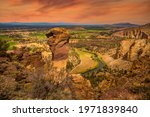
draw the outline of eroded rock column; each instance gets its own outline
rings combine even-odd
[[[56,82],[60,82],[59,83],[63,81],[67,75],[66,68],[68,58],[69,48],[69,40],[70,36],[68,31],[66,29],[62,28],[53,28],[49,30],[49,31],[46,35],[48,39],[48,44],[50,49],[52,53],[52,70],[51,72],[50,70],[51,74],[52,77],[50,78]]]

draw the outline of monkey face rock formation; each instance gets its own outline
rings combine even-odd
[[[56,82],[62,82],[65,77],[67,76],[66,69],[67,62],[68,58],[69,48],[69,40],[70,36],[68,31],[66,29],[62,28],[54,28],[50,29],[48,33],[46,35],[48,39],[48,44],[50,49],[52,53],[52,70],[49,72],[54,73],[50,75],[53,76],[55,76],[50,80],[54,80]]]
[[[49,44],[50,49],[52,52],[52,60],[55,61],[63,60],[68,58],[69,46],[68,48],[69,38],[70,38],[69,34],[67,30],[63,28],[52,28],[54,29],[50,29],[48,33],[45,35],[49,38],[48,42],[48,46]]]

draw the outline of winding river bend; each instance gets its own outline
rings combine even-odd
[[[105,65],[103,61],[99,58],[97,54],[87,51],[83,51],[83,50],[76,49],[76,51],[79,56],[81,61],[80,64],[75,67],[71,72],[73,74],[84,74],[92,72],[102,70]]]
[[[81,74],[85,75],[83,74],[88,74],[94,72],[102,70],[105,66],[105,64],[98,58],[97,54],[94,54],[95,58],[94,58],[96,62],[97,60],[98,64],[94,69],[92,69],[87,71]]]

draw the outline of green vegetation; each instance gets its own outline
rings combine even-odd
[[[0,49],[1,51],[14,50],[15,48],[16,42],[12,41],[0,40]]]
[[[96,30],[92,29],[87,29],[89,30],[74,30],[70,31],[71,37],[71,39],[96,39],[97,36],[102,32],[106,31],[106,29],[94,29]]]
[[[41,32],[31,32],[30,34],[29,32],[29,37],[35,38],[41,40],[42,39],[46,39],[45,33]]]
[[[11,41],[15,39],[13,38],[12,38],[7,35],[0,35],[0,40],[4,40],[8,41],[11,40]]]
[[[5,44],[3,45],[6,46],[7,50],[14,50],[16,47],[15,48],[16,42],[8,42]]]

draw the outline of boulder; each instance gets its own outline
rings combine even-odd
[[[127,70],[127,71],[131,70],[133,63],[132,62],[120,59],[115,59],[115,60],[109,63],[109,67],[113,70]]]
[[[108,55],[109,54],[103,54],[105,55],[101,55],[102,59],[104,62],[105,63],[106,63],[108,67],[109,65],[113,60],[114,62],[114,58]]]

